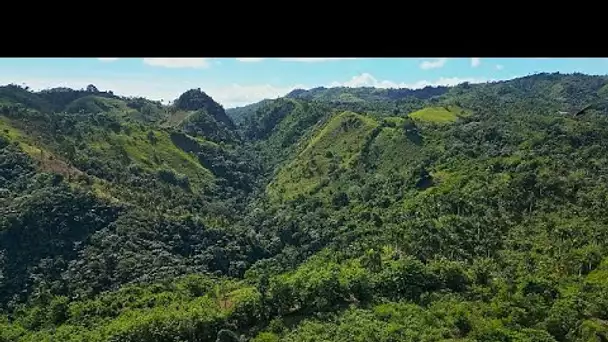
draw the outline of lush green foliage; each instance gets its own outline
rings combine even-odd
[[[169,107],[139,98],[122,98],[91,86],[85,90],[57,89],[36,93],[14,86],[0,87],[0,301],[4,315],[0,320],[0,341],[464,341],[506,341],[547,342],[608,340],[608,115],[608,78],[582,75],[540,74],[508,81],[417,90],[354,88],[297,90],[282,98],[227,111],[198,89],[187,91]]]

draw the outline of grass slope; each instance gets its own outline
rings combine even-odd
[[[173,143],[168,132],[140,127],[132,127],[128,133],[112,133],[102,136],[94,136],[87,142],[99,158],[117,158],[122,154],[128,158],[128,164],[136,164],[146,170],[153,172],[160,170],[170,170],[175,173],[187,176],[195,191],[203,187],[214,179],[213,173],[201,165],[193,154],[185,152]]]
[[[98,215],[100,206],[79,206],[83,199],[58,190],[56,178],[35,174],[26,183],[18,170],[29,170],[12,148],[2,141],[0,179],[7,215],[0,216],[5,251],[0,257],[0,271],[7,272],[0,285],[10,284],[16,274],[24,285],[30,279],[43,279],[26,306],[13,311],[0,324],[0,341],[177,341],[238,341],[241,334],[256,341],[467,341],[549,342],[608,341],[608,258],[607,154],[608,123],[600,108],[574,117],[558,113],[594,104],[605,96],[606,78],[575,75],[540,75],[478,86],[465,84],[413,100],[405,91],[362,89],[296,91],[287,99],[267,102],[245,119],[240,131],[250,133],[237,153],[272,156],[277,173],[255,174],[241,167],[248,161],[229,159],[223,143],[210,143],[205,135],[208,120],[222,117],[222,111],[198,91],[179,110],[172,129],[180,130],[182,120],[203,104],[207,108],[190,122],[190,131],[202,136],[175,139],[174,131],[121,119],[116,106],[96,100],[91,104],[110,111],[106,115],[78,115],[77,133],[53,120],[47,126],[54,139],[43,136],[44,131],[26,117],[3,117],[3,134],[34,156],[43,149],[67,163],[80,159],[69,155],[71,145],[80,157],[91,155],[113,171],[104,180],[109,187],[143,194],[141,209],[115,219],[109,215]],[[198,220],[201,208],[225,210],[243,199],[231,195],[241,190],[238,179],[270,177],[270,183],[248,207],[245,216],[213,226]],[[202,175],[201,183],[216,181],[218,194],[229,194],[225,202],[206,202],[180,187],[144,182],[144,175],[166,168],[187,176]],[[79,295],[90,287],[113,290],[82,300],[60,286],[66,278]],[[205,275],[183,280],[176,275],[212,271],[244,279],[223,280]],[[117,288],[133,274],[158,283]],[[154,208],[157,203],[171,209],[180,200],[185,211],[163,215]],[[234,175],[235,182],[220,181],[220,175],[239,168],[247,171]],[[0,287],[5,300],[23,288]],[[26,107],[49,105],[31,100]],[[90,226],[99,232],[82,236]],[[76,135],[82,135],[83,146],[77,145]],[[58,115],[62,122],[77,118]],[[21,92],[7,99],[29,96]],[[365,110],[344,111],[346,106]],[[34,190],[46,181],[44,191]]]
[[[437,123],[441,124],[450,123],[456,121],[458,118],[463,117],[470,115],[470,112],[463,109],[457,106],[449,106],[444,107],[428,107],[412,113],[408,116],[415,120],[425,122]]]
[[[307,145],[290,164],[280,170],[274,182],[269,185],[267,190],[270,198],[285,200],[293,199],[300,195],[308,195],[317,191],[327,183],[331,175],[353,167],[366,140],[366,136],[379,124],[369,117],[350,112],[343,112],[333,117],[310,141]]]
[[[423,141],[421,137],[416,135],[409,135],[404,132],[404,127],[406,119],[398,117],[390,117],[383,119],[384,123],[382,129],[375,138],[371,142],[366,157],[365,167],[367,172],[372,172],[387,175],[392,172],[403,174],[413,165],[418,164],[421,160],[421,152]]]

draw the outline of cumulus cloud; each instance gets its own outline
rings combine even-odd
[[[343,82],[334,82],[329,85],[333,87],[343,86],[348,87],[365,87],[388,88],[401,88],[420,89],[429,86],[452,86],[466,82],[473,83],[481,83],[487,81],[484,79],[474,78],[442,77],[434,81],[422,80],[410,83],[404,82],[396,82],[388,80],[379,80],[369,73],[362,73],[361,75],[353,76],[350,80]]]
[[[226,108],[241,106],[256,102],[268,98],[278,98],[297,88],[310,88],[309,86],[298,84],[286,86],[275,86],[268,84],[233,84],[220,86],[189,81],[176,81],[168,82],[164,80],[136,80],[128,79],[120,80],[100,78],[73,78],[69,79],[61,78],[35,78],[17,79],[13,77],[1,76],[0,85],[4,85],[12,83],[29,87],[34,90],[40,90],[59,87],[66,87],[74,89],[85,89],[89,84],[93,84],[102,91],[113,91],[116,95],[127,96],[140,96],[155,100],[173,101],[188,89],[200,88]]]
[[[359,58],[269,58],[274,59],[285,62],[292,62],[313,63],[331,61],[348,60],[357,59]],[[237,61],[244,62],[259,62],[268,58],[236,58]]]
[[[67,87],[75,89],[84,89],[88,84],[93,84],[100,90],[112,90],[116,95],[129,96],[140,96],[155,100],[172,101],[189,89],[200,88],[212,97],[226,108],[242,106],[260,101],[264,99],[270,99],[283,96],[295,89],[309,89],[319,85],[312,85],[296,84],[280,86],[268,84],[241,84],[217,85],[188,81],[147,80],[94,78],[74,78],[70,79],[60,78],[17,79],[13,77],[0,76],[0,84],[16,83],[22,85],[26,85],[35,90],[39,90],[57,87]],[[336,81],[324,86],[329,87],[343,86],[350,87],[404,88],[419,89],[428,86],[453,86],[464,82],[480,83],[488,80],[473,78],[444,77],[434,80],[421,80],[409,83],[378,79],[368,73],[363,73],[343,81]]]
[[[283,61],[292,62],[296,62],[313,63],[318,62],[333,61],[344,60],[348,60],[359,59],[357,58],[280,58],[279,60]]]
[[[348,60],[357,59],[359,58],[269,58],[272,59],[276,59],[280,61],[289,62],[296,62],[311,63],[331,61]],[[268,58],[234,58],[238,61],[243,62],[259,62]]]
[[[112,62],[117,60],[120,58],[98,58],[99,61],[106,62]]]
[[[471,65],[472,67],[476,67],[480,65],[481,63],[481,58],[471,58]]]
[[[143,61],[146,65],[155,66],[170,68],[195,68],[199,69],[202,68],[206,68],[210,66],[210,58],[144,58]]]
[[[423,61],[420,65],[420,68],[425,70],[438,68],[442,68],[445,64],[447,62],[448,58],[434,58],[436,59]]]
[[[303,88],[310,88],[310,87],[300,84],[288,86],[274,86],[269,84],[251,85],[245,85],[233,84],[229,86],[201,88],[203,90],[226,108],[242,106],[260,101],[264,99],[274,99],[285,95],[294,89]]]
[[[267,58],[234,58],[238,61],[243,62],[259,62]]]

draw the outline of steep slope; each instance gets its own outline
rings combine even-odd
[[[185,131],[159,127],[146,109],[156,105],[139,99],[106,98],[86,93],[65,105],[62,112],[46,112],[23,105],[37,102],[43,95],[13,87],[2,92],[19,94],[5,97],[0,113],[0,134],[4,156],[3,169],[12,174],[13,170],[28,170],[22,176],[21,186],[9,191],[10,196],[3,197],[5,215],[0,226],[3,253],[2,274],[11,281],[0,282],[2,304],[11,306],[35,292],[50,291],[55,293],[88,295],[134,281],[148,281],[206,269],[237,274],[244,271],[232,266],[250,257],[231,256],[225,261],[219,261],[223,256],[231,254],[229,245],[241,239],[230,232],[229,222],[234,222],[247,194],[254,189],[255,160],[202,138],[189,136]],[[192,252],[202,257],[207,249],[225,247],[208,259],[193,259]],[[32,240],[37,235],[44,236],[41,247],[33,246]],[[54,99],[48,91],[44,95],[52,103],[62,103],[61,99]],[[66,96],[66,91],[60,91],[58,96]],[[140,102],[139,111],[133,102]],[[163,107],[157,113],[167,113]]]
[[[608,216],[606,177],[608,173],[608,119],[600,103],[606,99],[606,77],[542,74],[510,81],[458,86],[425,99],[368,100],[340,103],[319,99],[286,98],[266,102],[242,120],[238,136],[222,118],[220,110],[197,90],[191,94],[195,100],[167,110],[169,116],[157,123],[130,123],[112,106],[97,114],[69,113],[46,118],[39,110],[22,104],[4,116],[0,177],[2,207],[6,211],[0,227],[12,239],[2,245],[3,297],[16,293],[30,278],[36,284],[25,307],[12,305],[5,322],[0,320],[0,341],[218,341],[572,341],[602,341],[608,338],[607,290]],[[104,142],[89,137],[127,135],[124,127],[132,127],[135,137],[149,130],[166,134],[158,146],[137,139],[117,145],[134,145],[138,153],[127,152],[122,160],[107,150],[97,158],[117,163],[105,176],[93,176],[65,153],[78,132],[92,148]],[[199,198],[196,186],[144,181],[132,185],[124,179],[151,172],[164,164],[146,164],[144,156],[175,148],[192,157],[189,161],[165,158],[177,173],[201,175],[198,187],[209,190]],[[113,187],[157,196],[159,203],[135,205],[123,195],[113,202],[87,191],[87,184],[42,173],[42,164],[50,171],[67,167]],[[212,125],[182,121],[199,110]],[[207,127],[220,127],[221,135],[205,136]],[[57,127],[61,133],[43,134],[42,126]],[[76,122],[74,132],[56,122]],[[36,158],[43,149],[54,158]],[[237,168],[243,171],[228,178],[224,175]],[[240,210],[223,213],[241,202]],[[130,163],[140,166],[116,172]]]
[[[222,142],[233,143],[239,140],[239,136],[235,131],[235,126],[233,122],[224,111],[223,107],[216,102],[210,97],[199,89],[192,89],[182,94],[175,102],[171,110],[171,114],[167,121],[168,125],[181,128],[184,132],[191,135],[205,137],[215,142]]]
[[[290,159],[297,149],[301,148],[301,142],[307,140],[303,137],[309,137],[315,127],[321,125],[333,112],[330,107],[312,102],[289,99],[280,99],[265,102],[257,107],[255,112],[244,118],[240,126],[240,130],[247,143],[261,157],[268,176],[272,176],[276,166]]]
[[[333,311],[339,314],[308,319],[300,325],[266,331],[258,336],[260,340],[316,340],[349,341],[355,328],[362,340],[373,338],[383,341],[406,340],[406,336],[482,340],[495,336],[512,340],[574,341],[605,336],[608,331],[601,321],[606,311],[599,308],[595,298],[606,289],[606,281],[589,285],[589,276],[599,268],[608,250],[608,223],[603,217],[606,207],[596,201],[605,188],[602,178],[608,164],[600,150],[607,148],[600,142],[606,140],[605,117],[591,115],[579,121],[547,114],[529,113],[513,114],[497,113],[490,116],[473,116],[449,126],[418,126],[424,142],[412,158],[399,158],[405,164],[424,156],[420,171],[404,177],[395,172],[388,177],[374,171],[368,178],[349,177],[349,188],[372,186],[364,196],[341,196],[343,201],[333,202],[334,210],[324,211],[325,218],[342,222],[336,225],[305,219],[292,224],[292,242],[302,254],[308,248],[315,250],[314,242],[331,246],[331,252],[315,261],[313,268],[300,268],[289,276],[277,276],[277,286],[291,287],[290,293],[301,295],[298,308],[285,309],[282,322],[290,325],[291,318],[312,311]],[[313,195],[299,198],[299,206],[308,208],[323,207]],[[344,178],[337,177],[325,186],[337,189]],[[434,323],[415,318],[444,316]],[[355,303],[376,303],[371,309]],[[395,303],[382,305],[380,297]],[[343,305],[351,305],[351,309],[341,311]],[[570,305],[575,300],[580,301],[576,308]],[[564,320],[567,311],[573,319]],[[565,236],[577,235],[575,241]],[[316,236],[323,240],[308,240]]]
[[[607,170],[596,168],[606,162],[593,157],[585,160],[583,149],[597,150],[605,132],[605,117],[596,112],[577,119],[558,113],[556,109],[575,108],[596,99],[606,81],[599,77],[567,97],[531,103],[525,91],[498,105],[500,88],[511,87],[508,82],[469,88],[468,92],[443,98],[444,103],[463,102],[464,93],[479,102],[467,102],[479,113],[466,109],[457,121],[439,106],[410,114],[415,121],[387,117],[388,127],[383,127],[371,141],[370,148],[362,165],[381,164],[375,168],[365,167],[368,176],[351,166],[323,182],[322,190],[308,191],[307,184],[316,183],[326,174],[322,164],[311,171],[310,166],[318,163],[310,152],[318,145],[320,151],[335,149],[344,139],[356,148],[348,156],[364,149],[349,139],[349,132],[324,138],[328,128],[320,128],[306,149],[282,169],[268,189],[269,195],[285,202],[272,212],[277,218],[271,224],[277,226],[283,244],[298,248],[274,260],[288,269],[298,257],[292,254],[315,252],[323,245],[331,248],[330,256],[321,257],[317,274],[303,274],[292,293],[313,287],[306,279],[317,281],[318,286],[335,280],[334,295],[325,297],[316,291],[300,303],[320,303],[312,297],[327,299],[313,311],[332,308],[376,295],[391,282],[379,275],[380,283],[374,285],[373,277],[354,280],[331,277],[331,262],[338,259],[345,271],[359,274],[351,258],[372,258],[378,250],[388,259],[412,255],[419,260],[428,261],[444,258],[456,261],[473,273],[458,275],[469,296],[483,288],[497,296],[492,300],[511,306],[515,311],[528,306],[522,302],[536,296],[532,286],[544,286],[555,294],[541,307],[535,305],[536,316],[522,316],[518,323],[512,323],[507,312],[490,310],[485,302],[468,303],[457,297],[437,297],[435,306],[459,305],[466,314],[462,326],[452,326],[449,320],[436,326],[420,326],[418,332],[426,335],[456,328],[454,338],[467,335],[474,339],[483,339],[492,334],[514,339],[575,340],[592,336],[606,336],[606,328],[596,322],[603,314],[597,311],[593,298],[606,286],[585,287],[585,274],[599,265],[606,252],[606,222],[597,214],[604,206],[581,198],[598,195],[602,177],[592,177]],[[354,317],[343,324],[341,316],[327,316],[319,322],[308,322],[292,334],[282,328],[259,334],[259,340],[352,340],[342,333],[361,325],[363,317]],[[548,238],[546,229],[577,230],[571,220],[584,220],[586,238],[576,245]],[[557,318],[574,297],[585,303],[571,314],[579,318],[583,310],[595,310],[591,317],[574,319],[579,323],[566,323]],[[390,324],[389,317],[380,316],[361,332],[378,338],[388,332],[372,329],[373,325]],[[515,283],[521,290],[508,299],[498,299],[503,288]],[[566,75],[552,79],[561,87],[575,81],[577,76]],[[533,84],[537,93],[543,93],[545,75],[539,75]],[[256,270],[250,274],[281,273],[276,265]],[[353,292],[350,287],[362,281],[366,282],[367,293]],[[421,308],[413,307],[391,308],[393,316]],[[385,335],[381,340],[401,340],[404,336],[398,333]],[[435,285],[419,285],[414,291],[432,291]],[[528,278],[528,269],[544,274],[536,279]],[[390,273],[393,266],[375,266]],[[558,206],[564,211],[550,220]],[[494,281],[488,281],[484,272],[491,272]],[[305,193],[297,198],[288,190]],[[357,132],[361,139],[373,135]],[[292,314],[283,314],[286,325]],[[558,321],[569,326],[557,327]],[[365,310],[355,314],[370,315]],[[480,106],[484,97],[488,105]],[[318,143],[325,138],[325,145]]]
[[[294,160],[279,172],[275,181],[269,185],[268,191],[271,198],[278,197],[285,199],[292,199],[302,195],[311,195],[326,183],[329,183],[329,178],[350,168],[356,163],[367,138],[378,124],[372,119],[353,113],[343,112],[331,119],[297,156]]]
[[[265,100],[258,102],[240,107],[230,108],[226,109],[226,114],[238,125],[243,123],[246,118],[253,115],[257,110],[274,101],[266,98]]]

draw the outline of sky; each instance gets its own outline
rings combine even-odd
[[[464,82],[476,83],[514,78],[540,72],[584,73],[598,75],[608,74],[608,58],[0,58],[0,85],[11,84],[26,85],[35,90],[57,87],[83,88],[92,83],[101,91],[112,90],[116,95],[131,96],[141,96],[155,100],[172,101],[188,89],[200,88],[226,108],[241,106],[256,102],[266,98],[276,98],[298,88],[345,86],[353,87],[370,86],[385,88],[420,88],[430,85],[454,85]]]

